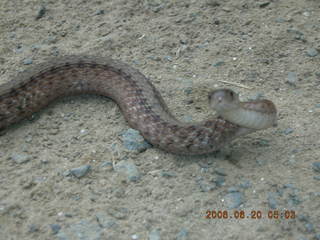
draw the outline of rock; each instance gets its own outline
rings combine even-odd
[[[244,197],[242,193],[238,192],[231,192],[227,194],[226,194],[224,198],[225,199],[225,203],[229,209],[231,209],[238,208],[244,201]]]
[[[152,147],[140,134],[137,130],[131,128],[126,131],[120,134],[122,137],[123,144],[126,149],[130,151],[134,151],[141,152],[146,150],[147,149]]]
[[[57,236],[59,240],[71,240],[75,239],[82,240],[101,240],[102,229],[101,229],[97,223],[93,223],[86,220],[81,220],[80,222],[72,224],[65,228],[60,230],[56,236]]]
[[[150,240],[160,240],[161,239],[160,236],[160,232],[156,229],[153,230],[149,233],[148,238]]]
[[[11,158],[14,162],[18,164],[22,164],[27,162],[30,161],[31,157],[30,155],[23,153],[21,154],[15,153],[14,152],[11,156]]]
[[[139,180],[140,178],[140,174],[136,166],[132,161],[123,160],[119,162],[114,166],[114,169],[115,171],[120,173],[126,175],[129,181],[133,181],[134,182]]]
[[[84,176],[91,170],[91,166],[89,165],[84,165],[77,168],[74,168],[70,170],[70,173],[74,176],[78,178],[80,178]]]
[[[317,56],[319,52],[314,48],[309,48],[309,50],[308,48],[306,52],[309,57],[313,57]]]

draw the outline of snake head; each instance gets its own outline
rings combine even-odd
[[[222,112],[227,112],[239,108],[239,102],[240,104],[239,95],[232,90],[230,89],[217,89],[211,92],[210,92],[208,96],[209,104],[218,114]]]
[[[275,106],[273,102],[265,99],[261,100],[254,100],[246,102],[240,102],[238,94],[233,91],[229,89],[218,89],[211,92],[208,97],[210,106],[216,111],[218,116],[232,123],[244,128],[258,130],[265,129],[272,126],[276,126],[277,120],[277,111]]]

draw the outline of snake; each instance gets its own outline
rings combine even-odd
[[[201,122],[183,122],[179,120],[172,114],[160,93],[148,78],[138,70],[121,61],[106,57],[73,55],[50,58],[16,75],[12,80],[0,85],[0,129],[5,130],[10,126],[30,116],[44,108],[56,99],[66,96],[84,94],[93,94],[107,97],[116,102],[129,125],[140,132],[148,142],[157,147],[171,153],[189,155],[205,154],[215,152],[236,138],[258,130],[265,129],[275,125],[277,112],[275,105],[270,100],[254,100],[246,102],[241,102],[238,95],[232,89],[216,89],[208,94],[209,105],[217,114]]]

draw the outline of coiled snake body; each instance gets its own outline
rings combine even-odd
[[[130,126],[140,131],[144,138],[154,145],[167,151],[179,154],[201,154],[215,151],[236,137],[252,132],[258,129],[267,128],[276,122],[276,109],[272,103],[266,99],[264,103],[255,101],[244,104],[237,101],[237,96],[233,91],[225,89],[212,92],[209,96],[210,102],[214,107],[221,110],[218,117],[195,124],[188,124],[178,121],[170,112],[160,94],[146,77],[138,71],[124,63],[106,58],[83,56],[64,56],[39,65],[18,75],[14,80],[0,86],[0,130],[29,116],[43,108],[55,99],[64,96],[80,94],[94,94],[106,96],[112,99],[118,104]],[[224,101],[235,103],[229,112],[224,106],[219,108]],[[239,114],[231,114],[238,110],[245,117],[237,122]],[[223,112],[229,113],[229,115],[224,118]],[[250,125],[252,119],[257,125]],[[264,123],[260,126],[261,118]],[[249,126],[243,123],[250,122]],[[247,121],[247,115],[251,120]]]

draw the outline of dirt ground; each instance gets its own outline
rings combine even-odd
[[[262,95],[275,103],[279,111],[278,126],[236,140],[218,153],[201,156],[176,156],[154,147],[140,153],[131,152],[125,149],[119,134],[129,128],[116,104],[103,97],[81,96],[62,99],[36,115],[33,119],[24,121],[3,132],[0,137],[0,239],[230,239],[297,239],[320,239],[320,134],[320,2],[316,0],[267,0],[263,1],[245,0],[183,0],[179,1],[157,0],[64,1],[16,0],[0,0],[0,83],[8,82],[20,71],[30,68],[49,57],[71,54],[83,54],[107,56],[124,61],[148,76],[161,93],[171,110],[180,120],[199,121],[211,114],[207,104],[207,91],[219,87],[229,87],[240,93],[243,99],[256,98]],[[134,182],[112,167],[121,161],[132,164],[138,169],[139,179]],[[80,178],[70,175],[68,170],[90,164],[91,170]],[[214,215],[215,210],[219,216],[207,219],[208,213]],[[240,211],[245,217],[235,218]],[[221,211],[229,217],[220,217]]]

